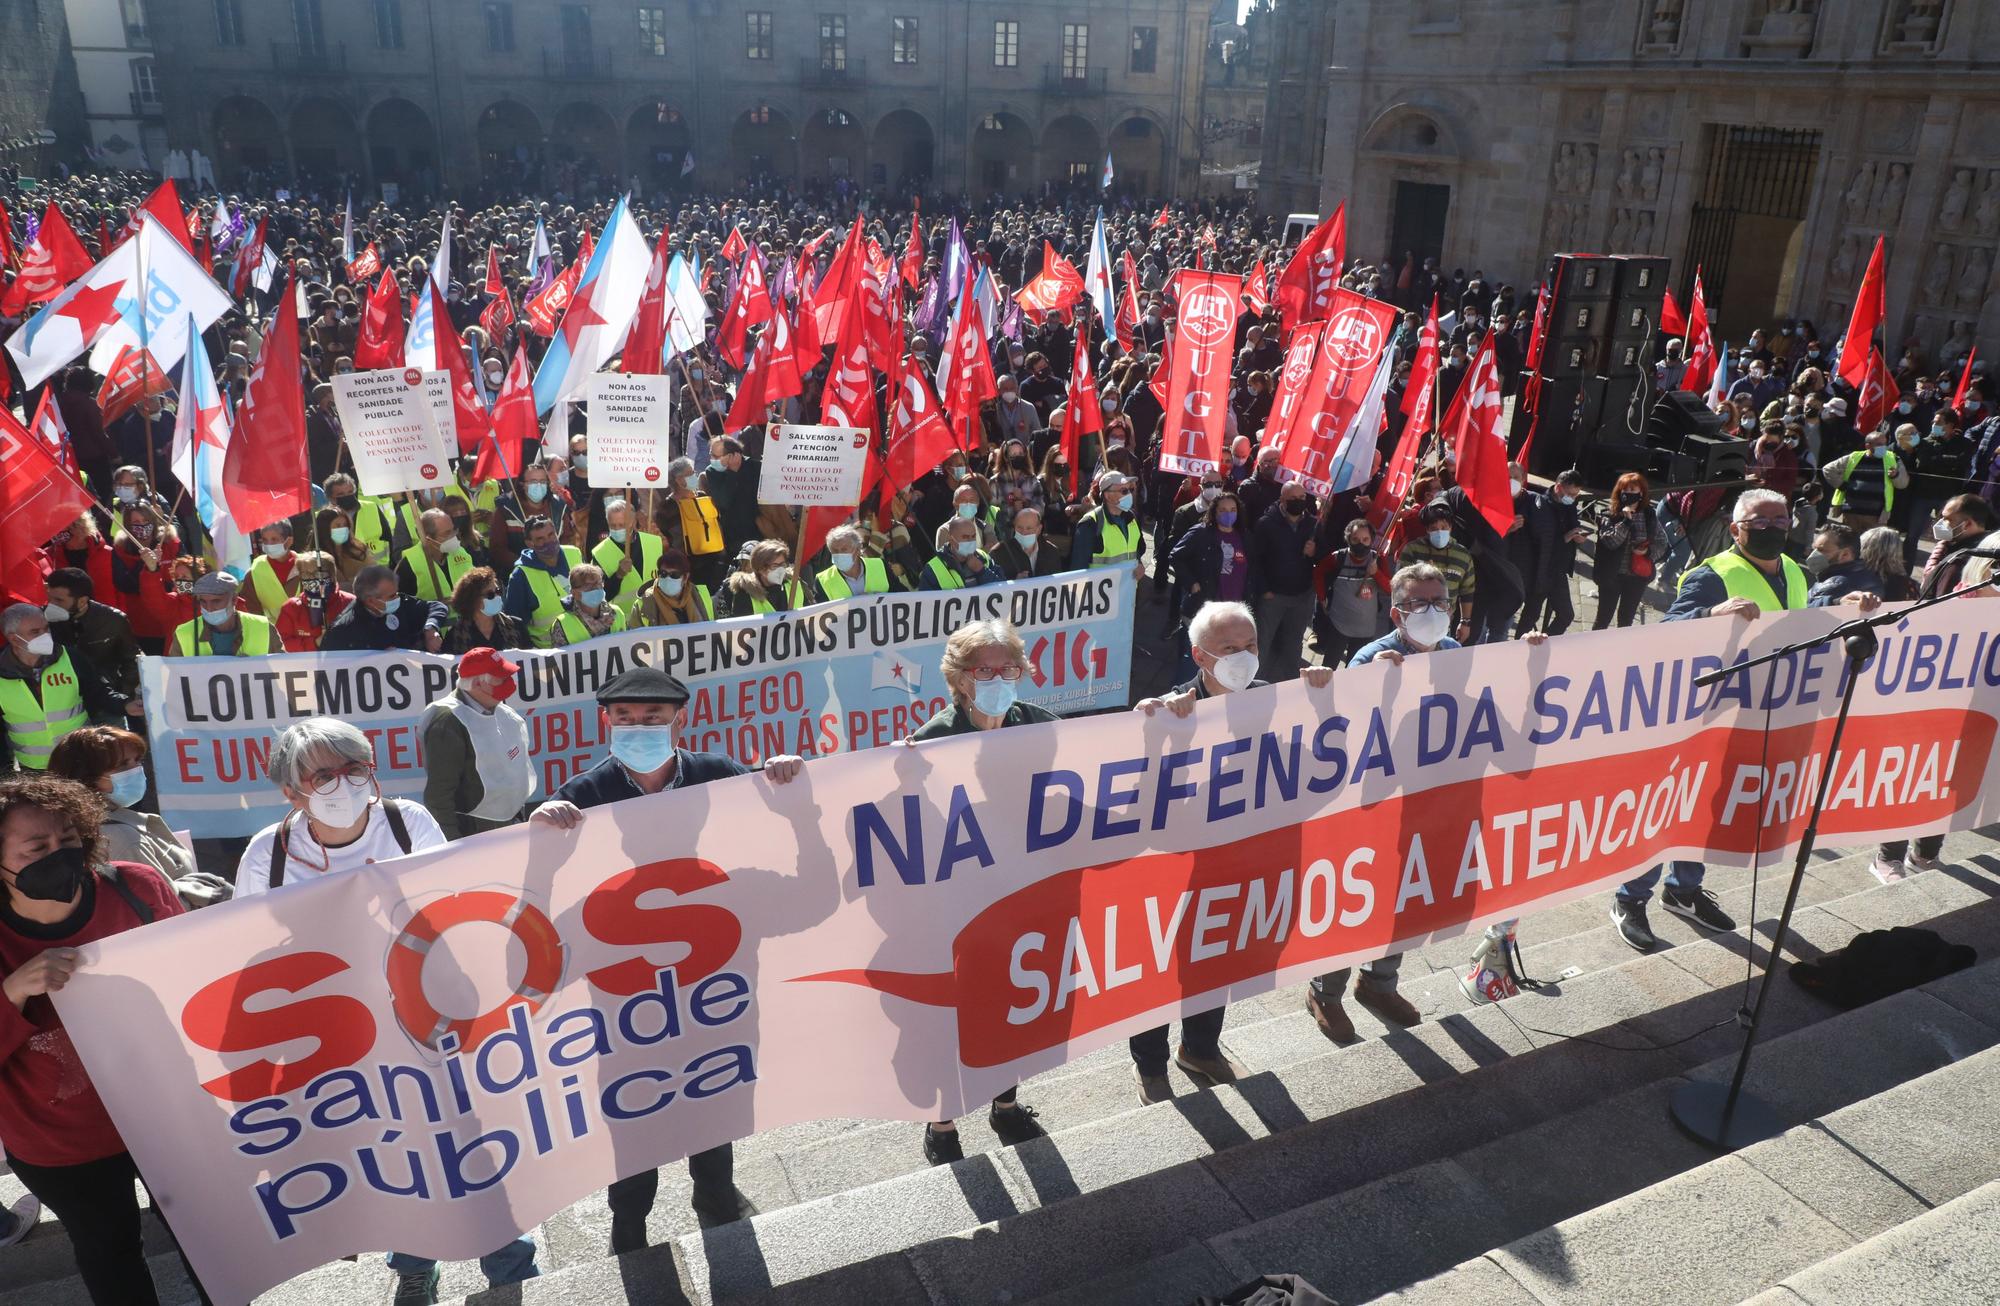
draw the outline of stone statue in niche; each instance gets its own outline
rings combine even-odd
[[[1872,209],[1876,221],[1885,228],[1895,226],[1900,220],[1902,208],[1908,185],[1908,166],[1900,161],[1889,165],[1882,177]]]
[[[1894,26],[1895,39],[1911,44],[1928,45],[1935,39],[1942,19],[1944,0],[1904,0],[1900,7],[1901,13]]]
[[[1787,51],[1803,54],[1810,46],[1816,22],[1816,0],[1763,0],[1761,16],[1757,13],[1758,5],[1752,5],[1752,21],[1746,36],[1746,44],[1759,53],[1783,52]]]
[[[1628,249],[1633,222],[1633,210],[1622,207],[1616,210],[1608,239],[1609,250],[1614,253],[1624,252]]]
[[[1955,320],[1950,325],[1948,338],[1940,352],[1941,361],[1955,371],[1961,369],[1965,359],[1975,344],[1972,323],[1962,320]]]
[[[1566,247],[1572,207],[1569,201],[1558,199],[1550,204],[1545,226],[1544,245],[1554,250]]]
[[[1619,198],[1629,200],[1634,199],[1638,191],[1638,176],[1641,160],[1639,150],[1628,148],[1622,152],[1620,169],[1615,182],[1615,191]]]
[[[1685,0],[1655,0],[1646,31],[1646,40],[1648,44],[1660,46],[1672,46],[1679,41]]]
[[[1941,244],[1934,249],[1921,282],[1920,302],[1928,304],[1943,304],[1950,284],[1952,271],[1952,246]]]
[[[1634,248],[1640,252],[1651,253],[1654,248],[1655,216],[1651,210],[1643,210],[1638,213],[1633,232],[1632,240]]]
[[[1955,170],[1942,200],[1939,215],[1939,226],[1945,230],[1955,232],[1961,229],[1970,203],[1973,172],[1968,168],[1960,168]]]
[[[1957,306],[1963,309],[1977,309],[1983,302],[1992,267],[1990,252],[1983,246],[1974,246],[1968,250],[1959,275],[1955,299]]]
[[[1854,284],[1860,252],[1861,237],[1850,233],[1841,241],[1829,266],[1829,281],[1833,286],[1844,287]]]
[[[1588,204],[1577,204],[1572,206],[1572,212],[1569,229],[1569,243],[1572,248],[1582,248],[1586,244],[1590,210]]]
[[[1974,212],[1973,223],[1978,234],[1989,237],[2000,235],[2000,170],[1988,173]]]
[[[1648,148],[1641,172],[1640,185],[1641,197],[1649,202],[1658,200],[1662,179],[1664,163],[1664,151],[1658,147]]]
[[[1560,145],[1554,164],[1553,181],[1553,189],[1558,194],[1570,194],[1574,188],[1576,164],[1575,159],[1575,145],[1565,142]]]
[[[1576,175],[1576,193],[1587,196],[1591,191],[1594,183],[1597,155],[1595,146],[1584,144],[1577,147],[1575,159]]]
[[[1844,209],[1850,221],[1860,221],[1865,217],[1875,182],[1875,164],[1864,160],[1843,196]]]

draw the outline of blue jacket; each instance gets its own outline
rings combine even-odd
[[[1808,607],[1834,607],[1849,595],[1863,593],[1884,594],[1884,586],[1881,577],[1856,559],[1834,567],[1812,585],[1808,595]]]
[[[538,604],[525,571],[531,568],[559,577],[567,577],[569,570],[568,556],[559,552],[556,564],[550,565],[540,560],[533,550],[523,548],[509,577],[503,605],[504,613],[525,624],[530,621]]]

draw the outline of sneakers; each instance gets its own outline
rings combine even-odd
[[[1393,989],[1357,981],[1354,993],[1357,1003],[1371,1011],[1386,1023],[1402,1027],[1410,1027],[1421,1022],[1422,1016],[1415,1007]]]
[[[1307,1009],[1323,1034],[1330,1040],[1340,1044],[1348,1044],[1357,1041],[1356,1031],[1350,1017],[1345,1013],[1339,992],[1322,999],[1317,989],[1309,988],[1307,998]]]
[[[1614,897],[1610,913],[1610,917],[1621,937],[1628,945],[1641,952],[1651,951],[1659,942],[1650,929],[1645,904]]]
[[[1037,1113],[1033,1107],[1022,1105],[1004,1108],[996,1104],[989,1108],[989,1123],[1004,1146],[1017,1146],[1033,1139],[1046,1136],[1046,1132],[1037,1121]]]
[[[1903,862],[1891,861],[1878,854],[1871,858],[1869,869],[1878,882],[1886,885],[1906,879],[1910,872]]]
[[[756,1206],[731,1182],[724,1187],[709,1191],[696,1186],[691,1196],[691,1205],[704,1227],[730,1223],[756,1214]]]
[[[434,1263],[425,1270],[399,1274],[391,1306],[435,1306],[440,1278],[440,1268]]]
[[[1171,1100],[1174,1094],[1170,1081],[1165,1074],[1149,1075],[1141,1071],[1137,1071],[1135,1067],[1139,1088],[1138,1093],[1139,1101],[1142,1106],[1151,1105]]]
[[[1217,1084],[1234,1083],[1245,1073],[1242,1067],[1230,1061],[1219,1053],[1213,1057],[1191,1057],[1183,1044],[1176,1049],[1175,1062],[1183,1071],[1205,1087],[1211,1087]]]
[[[1907,858],[1906,865],[1909,873],[1917,873],[1940,870],[1944,865],[1941,859],[1933,857],[1922,857],[1912,852]]]
[[[1661,895],[1662,906],[1667,910],[1712,931],[1729,932],[1736,928],[1735,921],[1721,909],[1714,893],[1698,888],[1684,896],[1663,888]]]
[[[934,1125],[926,1124],[923,1144],[923,1154],[927,1162],[934,1166],[945,1165],[963,1159],[964,1155],[958,1133],[956,1129],[940,1131]]]
[[[10,1211],[0,1213],[6,1220],[5,1228],[0,1228],[0,1247],[10,1246],[18,1242],[35,1228],[41,1209],[41,1201],[31,1193],[23,1196]]]

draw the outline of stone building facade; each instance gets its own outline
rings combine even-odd
[[[1957,358],[1974,338],[2000,339],[2000,298],[1993,294],[2000,214],[2000,5],[1953,0],[1279,0],[1280,56],[1331,23],[1322,81],[1327,99],[1319,209],[1347,201],[1351,252],[1366,258],[1411,250],[1518,284],[1532,283],[1553,251],[1664,253],[1673,260],[1672,285],[1685,292],[1699,263],[1720,335],[1731,339],[1779,318],[1804,317],[1837,334],[1878,233],[1887,236],[1888,340],[1915,340],[1933,361]],[[1282,211],[1303,155],[1273,122],[1265,166],[1265,204]],[[1288,69],[1273,81],[1274,104],[1287,94]]]
[[[11,166],[25,177],[49,176],[58,163],[82,164],[89,141],[64,8],[58,0],[14,0],[0,4],[0,165]]]
[[[805,179],[845,177],[898,194],[928,183],[947,190],[1031,192],[1045,185],[1096,184],[1108,151],[1121,189],[1144,196],[1193,192],[1198,166],[1197,116],[1212,0],[814,0],[618,0],[148,0],[172,145],[211,153],[223,184],[249,176],[355,174],[363,184],[470,191],[485,179],[587,166],[647,193],[675,187],[725,188],[758,173]]]

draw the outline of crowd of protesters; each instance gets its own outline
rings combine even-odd
[[[676,459],[656,491],[593,484],[586,413],[549,432],[516,477],[393,499],[364,494],[347,459],[329,378],[351,369],[368,283],[350,281],[342,254],[346,191],[339,185],[225,197],[299,276],[313,511],[260,526],[243,575],[219,568],[189,497],[170,475],[173,395],[117,396],[81,365],[50,380],[81,472],[101,503],[46,543],[45,599],[0,610],[0,745],[19,776],[0,782],[1,1133],[12,1170],[67,1227],[94,1302],[151,1302],[129,1155],[92,1088],[57,1093],[62,1029],[50,1003],[83,943],[222,897],[255,893],[530,819],[573,828],[596,805],[742,772],[737,763],[676,745],[688,688],[657,671],[620,677],[599,696],[612,756],[553,795],[537,795],[508,652],[559,647],[631,629],[786,611],[856,595],[983,586],[1083,567],[1132,567],[1158,602],[1139,611],[1180,664],[1174,690],[1137,706],[1185,714],[1197,701],[1331,669],[1570,629],[1585,572],[1599,630],[1664,609],[1666,620],[1910,599],[1983,578],[2000,485],[2000,411],[1993,380],[1905,350],[1896,376],[1905,397],[1875,430],[1856,429],[1857,397],[1828,367],[1834,351],[1807,322],[1754,332],[1733,357],[1716,407],[1747,442],[1743,484],[1663,488],[1635,469],[1594,494],[1576,470],[1539,484],[1514,468],[1514,526],[1499,533],[1455,481],[1450,452],[1428,447],[1408,495],[1384,504],[1378,481],[1316,500],[1262,440],[1285,356],[1276,308],[1239,320],[1223,466],[1189,477],[1160,468],[1158,374],[1172,330],[1176,268],[1281,269],[1287,253],[1274,222],[1240,206],[1118,207],[1104,214],[1110,250],[1132,254],[1138,315],[1129,352],[1089,318],[1008,319],[990,345],[998,387],[961,450],[796,557],[797,517],[758,501],[765,426],[727,423],[737,370],[708,342],[671,360]],[[272,750],[268,769],[291,811],[225,863],[201,866],[151,809],[139,658],[393,649],[454,655],[458,686],[423,718],[429,776],[421,802],[382,798],[367,737],[325,718],[294,725]],[[520,348],[535,362],[546,345],[517,310],[538,280],[569,265],[611,206],[488,196],[481,208],[448,207],[454,253],[446,301],[489,398]],[[1407,255],[1351,264],[1345,284],[1404,309],[1382,452],[1395,448],[1421,310],[1440,305],[1440,409],[1490,333],[1509,395],[1518,393],[1534,314],[1533,291]],[[824,269],[860,196],[802,193],[768,180],[733,196],[686,196],[634,207],[646,234],[716,271],[706,291],[711,322],[722,316],[731,233],[761,245],[768,265]],[[1020,287],[1040,271],[1045,243],[1083,266],[1098,209],[1094,195],[926,203],[923,288],[939,281],[951,221],[1003,288]],[[953,635],[942,667],[952,704],[915,733],[917,741],[1050,719],[1017,697],[1026,654],[1006,623],[977,623]],[[426,277],[448,209],[367,205],[355,212],[350,251],[373,248],[408,290]],[[1654,946],[1644,909],[1663,873],[1665,906],[1711,929],[1733,929],[1691,863],[1673,863],[1623,887],[1612,915],[1633,947]],[[124,222],[155,179],[82,174],[41,185],[87,242]],[[219,391],[240,400],[283,281],[210,329]],[[1078,329],[1091,331],[1103,432],[1065,441],[1067,383]],[[1241,1073],[1219,1050],[1220,1010],[1187,1019],[1174,1061],[1203,1085]],[[691,1158],[697,1211],[710,1222],[744,1214],[727,1147]],[[1415,1024],[1392,957],[1362,967],[1353,994],[1386,1022]],[[657,1175],[613,1186],[614,1250],[642,1247]],[[1142,1102],[1170,1096],[1164,1027],[1131,1040]],[[1354,1039],[1340,971],[1314,981],[1308,1006],[1330,1039]],[[436,1264],[397,1253],[396,1302],[435,1301]],[[1038,1135],[1035,1111],[1010,1090],[989,1111],[1003,1144]],[[1936,863],[1936,840],[1883,847],[1875,871],[1885,881]],[[535,1246],[523,1239],[481,1261],[495,1285],[535,1274]],[[864,209],[867,229],[893,257],[907,239],[909,210]],[[930,372],[943,342],[912,295],[913,363]],[[927,1127],[923,1155],[938,1164],[964,1155],[952,1121]],[[777,417],[808,420],[820,410],[824,362]],[[1466,980],[1476,1001],[1507,995],[1505,968],[1486,961]],[[512,319],[496,319],[483,277],[495,250]],[[25,420],[40,400],[9,377],[7,403]],[[33,1226],[32,1200],[13,1211],[6,1238]],[[1677,387],[1684,361],[1670,348],[1659,381]],[[539,230],[552,248],[550,267],[529,266]],[[802,763],[779,757],[765,767],[781,783]]]

